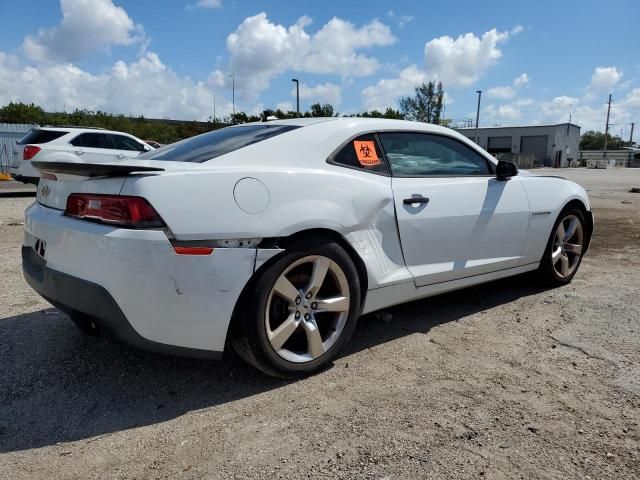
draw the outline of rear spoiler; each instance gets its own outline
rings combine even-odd
[[[126,175],[133,172],[151,172],[164,171],[164,168],[133,165],[111,164],[96,164],[80,163],[58,162],[36,161],[31,162],[33,166],[42,172],[58,173],[88,177],[113,176],[119,176]]]

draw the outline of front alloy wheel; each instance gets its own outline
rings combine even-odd
[[[551,257],[552,266],[556,274],[561,278],[566,278],[573,274],[579,265],[583,249],[584,241],[583,225],[576,215],[571,214],[563,218],[558,225],[556,230]]]
[[[539,271],[543,279],[549,284],[553,286],[568,284],[576,274],[587,246],[589,233],[586,229],[586,224],[583,211],[576,207],[570,206],[561,212],[553,227],[544,255],[540,264]]]

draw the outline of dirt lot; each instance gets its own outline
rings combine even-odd
[[[392,308],[393,320],[387,324],[371,316],[362,318],[351,347],[329,370],[296,383],[267,378],[233,358],[216,363],[147,354],[107,340],[88,338],[29,289],[20,275],[21,212],[35,198],[21,195],[16,184],[0,184],[0,478],[35,478],[532,478],[621,479],[640,478],[640,194],[626,193],[632,185],[640,188],[640,170],[565,170],[559,173],[586,186],[595,207],[596,234],[592,247],[572,285],[554,290],[542,290],[529,275]]]

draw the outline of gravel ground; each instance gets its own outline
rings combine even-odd
[[[640,187],[640,170],[564,170],[559,173],[586,186],[593,201],[597,234],[577,276],[571,285],[549,291],[539,287],[531,276],[523,276],[392,308],[393,319],[386,324],[374,316],[362,317],[351,347],[327,371],[295,383],[267,378],[232,357],[219,363],[147,354],[107,340],[84,337],[72,324],[29,289],[20,274],[21,211],[35,199],[14,183],[0,183],[0,478],[388,478],[534,478],[619,479],[640,478],[640,267],[640,194],[627,193],[631,186]]]

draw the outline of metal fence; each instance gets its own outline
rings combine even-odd
[[[539,167],[542,165],[535,165],[535,157],[533,153],[516,153],[506,152],[504,153],[499,153],[494,156],[498,159],[512,162],[518,166],[518,168],[527,169],[531,169],[535,167]]]
[[[602,150],[585,151],[579,151],[579,156],[580,166],[585,166],[593,168],[606,168],[607,166],[628,167],[637,167],[634,156],[638,153],[630,150],[610,150],[606,151]]]
[[[26,124],[14,124],[0,123],[0,173],[4,173],[8,172],[8,169],[11,162],[12,151],[16,141],[18,141],[36,125]]]

